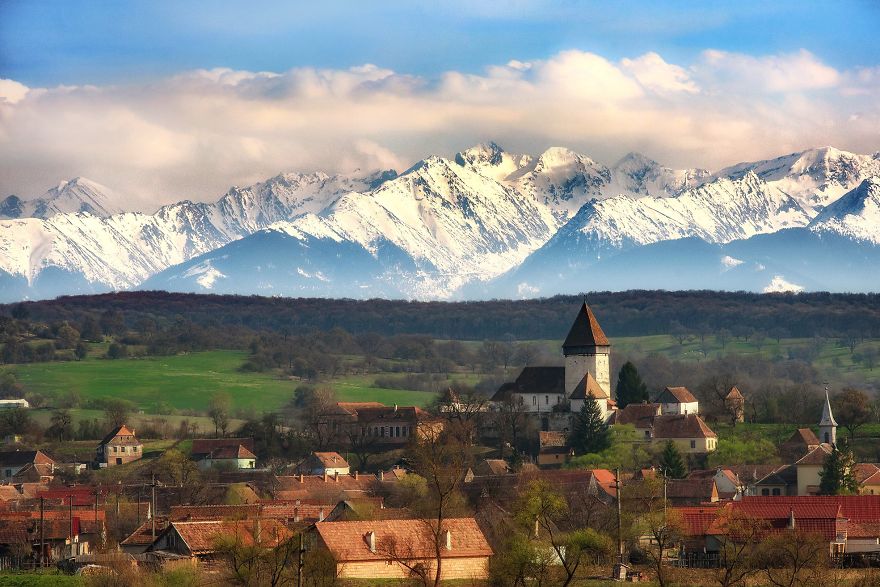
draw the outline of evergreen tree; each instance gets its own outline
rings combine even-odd
[[[679,479],[684,478],[688,473],[681,454],[679,450],[673,441],[667,441],[661,454],[660,463],[660,468],[664,475],[670,478]]]
[[[611,443],[609,428],[603,417],[597,400],[588,395],[579,413],[575,416],[570,437],[570,445],[577,454],[598,453],[610,447]]]
[[[826,457],[823,469],[820,473],[820,480],[819,493],[823,495],[852,495],[858,493],[858,483],[854,474],[855,459],[852,452],[844,442],[840,448],[835,447],[830,454]]]
[[[620,368],[616,390],[616,400],[619,408],[623,408],[627,405],[633,403],[640,403],[648,400],[648,392],[646,384],[643,382],[634,364],[628,361]]]

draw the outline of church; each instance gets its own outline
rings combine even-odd
[[[497,408],[510,401],[536,420],[536,424],[542,432],[554,432],[567,434],[571,427],[572,416],[581,410],[588,397],[595,398],[604,419],[610,424],[631,424],[644,442],[652,444],[672,440],[685,453],[705,454],[717,449],[717,436],[700,417],[698,400],[684,387],[665,387],[652,404],[631,404],[622,409],[618,409],[611,386],[610,358],[611,344],[590,307],[584,301],[563,343],[564,367],[546,366],[524,367],[515,381],[504,383],[491,398],[492,404]],[[561,447],[553,446],[557,453]]]
[[[515,381],[503,384],[492,398],[492,402],[498,403],[512,400],[521,404],[525,411],[540,418],[542,430],[561,430],[568,427],[571,413],[578,413],[589,395],[598,401],[603,417],[607,418],[615,406],[611,391],[610,360],[611,344],[588,305],[584,301],[563,344],[564,367],[525,367]]]

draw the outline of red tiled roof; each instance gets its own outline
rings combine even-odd
[[[875,479],[869,484],[874,484],[880,481],[880,477],[876,477],[880,469],[875,464],[869,463],[857,463],[853,468],[853,472],[856,479],[859,484],[863,484],[869,481],[873,477]]]
[[[812,450],[796,462],[795,465],[817,465],[819,466],[824,465],[827,456],[831,454],[832,448],[828,445],[823,443]]]
[[[612,412],[612,424],[631,424],[639,428],[649,428],[654,417],[658,416],[660,412],[660,406],[652,403],[643,403],[639,404],[628,404],[623,408]]]
[[[379,402],[337,402],[336,406],[346,412],[354,416],[357,416],[359,410],[365,408],[381,408],[386,406]]]
[[[105,445],[110,443],[115,440],[112,444],[123,445],[140,445],[141,443],[136,439],[133,431],[123,424],[123,425],[117,427],[107,434],[98,445]],[[124,440],[120,438],[118,440],[117,437],[132,437]]]
[[[137,545],[148,545],[153,543],[155,539],[152,534],[152,520],[147,520],[132,532],[130,535],[119,543],[124,546],[128,545],[132,546]],[[167,527],[168,523],[167,519],[156,517],[156,537]]]
[[[218,448],[209,453],[206,458],[213,460],[232,459],[256,459],[256,455],[245,447],[240,445],[236,447],[226,446]]]
[[[254,449],[254,442],[253,438],[248,437],[244,438],[230,438],[208,439],[194,439],[192,443],[191,454],[195,456],[200,455],[206,455],[211,453],[218,449],[228,447],[237,448],[241,446],[253,453]]]
[[[342,468],[349,467],[349,465],[345,459],[337,452],[312,452],[312,457],[320,463],[325,468]]]
[[[255,520],[237,521],[213,520],[178,522],[172,522],[166,531],[176,531],[186,544],[192,554],[210,553],[214,551],[218,540],[227,538],[239,540],[243,545],[248,546],[258,544],[268,547],[276,546],[293,535],[282,522],[272,519],[260,519],[259,523]]]
[[[608,399],[608,395],[597,382],[591,373],[587,372],[578,384],[576,385],[569,398],[574,400],[585,399],[588,395],[596,399]]]
[[[606,346],[610,346],[610,342],[603,331],[590,307],[584,302],[563,344],[563,349],[579,347]]]
[[[808,428],[800,428],[795,431],[784,444],[793,444],[809,446],[816,446],[820,444],[820,442],[818,438],[812,430]]]
[[[788,507],[796,504],[805,506],[830,507],[838,506],[842,516],[852,521],[865,522],[880,521],[880,495],[854,495],[850,496],[745,496],[742,500],[742,504],[767,503]]]
[[[391,552],[403,558],[432,558],[434,554],[434,544],[429,521],[411,519],[397,520],[321,522],[315,525],[317,532],[338,563],[361,561],[387,560]],[[490,557],[493,552],[481,530],[473,518],[446,519],[442,527],[451,533],[451,549],[441,548],[442,558],[471,557]],[[367,539],[368,532],[375,532],[376,552],[371,552]]]
[[[555,431],[539,431],[539,446],[540,448],[552,446],[556,447],[565,446],[567,445],[567,440],[565,435],[563,432]]]
[[[687,536],[703,536],[719,534],[723,534],[723,532],[718,526],[718,515],[727,504],[718,503],[713,505],[694,506],[673,508],[673,510],[679,514],[684,524],[684,531]]]
[[[654,437],[658,439],[705,438],[716,438],[716,435],[697,414],[688,414],[684,415],[663,415],[655,417],[653,423]]]
[[[698,401],[686,387],[681,386],[679,387],[666,387],[657,399],[657,403],[692,403]]]

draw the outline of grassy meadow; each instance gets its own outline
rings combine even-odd
[[[225,392],[232,398],[233,413],[245,411],[256,413],[278,409],[290,400],[295,389],[303,381],[285,377],[277,372],[246,372],[239,369],[248,357],[246,351],[218,350],[159,357],[137,357],[109,360],[103,358],[103,349],[95,344],[86,360],[23,364],[0,368],[0,372],[11,369],[26,391],[40,393],[48,398],[51,406],[54,399],[72,391],[78,392],[84,402],[95,399],[117,397],[131,400],[144,415],[172,412],[205,412],[214,393]],[[784,357],[813,346],[819,347],[812,360],[815,366],[830,380],[839,377],[875,380],[880,377],[880,369],[856,360],[868,348],[880,349],[880,340],[859,343],[855,355],[832,339],[732,340],[723,345],[713,336],[707,336],[704,341],[694,338],[683,341],[668,335],[639,337],[619,337],[612,340],[616,361],[636,355],[658,353],[680,360],[702,360],[723,354],[760,355],[766,358]],[[346,374],[320,382],[333,387],[341,401],[376,401],[388,404],[425,406],[433,400],[434,393],[404,389],[389,389],[375,386],[377,377],[398,378],[405,374]],[[560,341],[531,341],[542,349],[546,357],[561,359]],[[451,373],[450,378],[473,384],[483,377],[482,373],[469,371]],[[74,419],[101,417],[101,411],[77,409],[73,411]],[[49,411],[37,410],[33,414],[42,422],[50,417]],[[482,343],[468,341],[466,345],[477,351]],[[165,416],[174,426],[182,416]],[[210,420],[195,422],[203,429],[210,427]],[[519,368],[509,368],[506,376],[514,377]],[[356,361],[359,357],[347,357],[346,361]]]

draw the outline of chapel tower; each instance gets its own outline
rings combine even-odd
[[[819,426],[820,435],[819,433],[820,442],[830,444],[836,447],[836,432],[837,424],[833,416],[830,403],[827,385],[825,388],[825,403],[823,407],[822,417]]]
[[[611,344],[599,324],[585,300],[563,344],[563,351],[565,358],[565,394],[570,394],[589,372],[601,388],[607,393],[608,397],[613,397],[610,386],[610,350]]]

